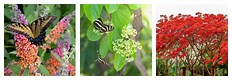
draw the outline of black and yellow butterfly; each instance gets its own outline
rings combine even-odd
[[[114,30],[114,27],[112,25],[104,24],[101,19],[102,18],[99,18],[93,22],[94,26],[95,29],[99,30],[100,33],[106,33]]]
[[[52,24],[52,22],[57,18],[54,16],[47,16],[39,18],[38,19],[34,21],[29,25],[27,25],[19,23],[13,23],[9,25],[6,26],[6,30],[14,32],[20,34],[25,35],[31,43],[37,45],[41,45],[45,37],[46,31],[44,30],[48,29],[46,28]]]

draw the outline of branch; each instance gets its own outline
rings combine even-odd
[[[147,76],[148,74],[147,75],[147,70],[146,70],[144,65],[142,63],[140,52],[141,51],[137,49],[137,53],[136,56],[137,54],[135,61],[135,63],[137,67],[143,76]]]
[[[141,8],[138,9],[134,11],[134,15],[133,28],[135,28],[138,33],[140,32],[142,28],[142,19],[141,12]],[[136,60],[135,58],[135,63],[137,67],[143,76],[147,76],[147,74],[148,76],[147,71],[145,67],[142,63],[140,51],[137,47]],[[139,34],[137,34],[135,37],[135,41],[138,41],[139,37]]]

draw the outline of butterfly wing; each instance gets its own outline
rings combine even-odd
[[[94,28],[98,30],[102,33],[102,32],[106,32],[107,30],[106,26],[105,26],[100,18],[99,18],[93,22],[94,26]]]
[[[29,26],[30,25],[27,25],[19,23],[14,23],[6,26],[6,30],[11,31],[17,33],[22,34],[28,37],[34,38],[34,36]]]
[[[46,34],[44,34],[46,29],[48,29],[46,28],[52,24],[52,22],[57,18],[54,16],[44,16],[46,17],[42,17],[36,20],[31,23],[30,28],[34,36],[34,38],[36,38],[40,36],[44,35]]]
[[[48,28],[47,27],[51,25],[51,23],[57,18],[54,16],[44,16],[46,17],[42,17],[34,21],[33,21],[31,25],[27,25],[19,23],[14,23],[10,25],[9,24],[6,28],[6,30],[14,32],[25,35],[28,39],[28,40],[34,44],[39,45],[41,44],[45,37],[46,32],[44,31]]]
[[[115,28],[111,25],[107,25],[106,24],[108,33],[109,31],[113,31],[114,29]]]

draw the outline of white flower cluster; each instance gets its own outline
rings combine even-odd
[[[134,60],[134,57],[132,56],[136,55],[137,49],[137,48],[141,50],[142,48],[142,47],[139,42],[134,41],[136,40],[130,39],[130,35],[131,37],[135,37],[137,33],[137,31],[135,29],[131,28],[132,29],[124,27],[122,31],[122,35],[121,33],[122,39],[119,39],[115,40],[112,44],[113,44],[113,50],[116,51],[116,54],[120,54],[122,57],[126,57],[127,62],[130,62]]]

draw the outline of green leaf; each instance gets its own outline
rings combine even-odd
[[[141,8],[141,4],[129,4],[129,7],[134,10],[138,10],[136,9]]]
[[[115,30],[114,28],[113,32],[109,33],[108,42],[110,51],[113,51],[113,47],[112,42],[113,41],[117,39],[121,38],[121,33],[122,27],[128,24],[129,24],[130,20],[130,16],[131,16],[129,9],[124,5],[120,5],[119,9],[115,12],[113,14],[112,12],[112,17],[111,19],[114,25]]]
[[[32,16],[36,17],[34,13],[34,12],[36,9],[36,5],[34,4],[26,4],[28,5],[23,5],[23,12],[26,17],[31,16]],[[32,21],[27,20],[30,22]]]
[[[55,54],[57,53],[51,52],[52,55],[60,62],[62,62],[62,59],[58,56],[60,55]]]
[[[43,58],[46,53],[46,51],[44,51],[40,48],[38,48],[39,56],[40,56],[40,60],[43,62],[44,61]]]
[[[53,42],[50,44],[51,50],[56,48],[58,46]]]
[[[26,18],[29,24],[33,22],[33,21],[37,19],[35,16],[36,15],[30,14],[32,15],[28,15]]]
[[[112,13],[116,11],[119,7],[119,4],[104,4],[105,7],[108,13]]]
[[[83,6],[85,7],[84,8],[85,14],[90,21],[92,22],[96,19],[99,18],[102,10],[103,5],[101,4],[87,4]]]
[[[84,4],[80,4],[80,18],[83,16],[84,12]]]
[[[19,65],[13,65],[9,66],[10,70],[14,73],[12,74],[18,75],[21,69]]]
[[[9,7],[8,6],[4,6],[4,14],[8,19],[12,19],[11,18],[12,13],[9,11],[11,11]]]
[[[69,32],[70,30],[70,37],[71,35],[70,40],[71,44],[75,45],[75,25],[71,27],[70,26]]]
[[[49,7],[49,9],[48,13],[52,12],[54,8],[55,4],[47,4],[45,5]]]
[[[53,9],[51,13],[49,13],[53,16],[56,16],[57,17],[54,22],[53,22],[51,26],[55,26],[60,19],[61,17],[61,10],[58,8],[56,7],[59,5],[56,5]],[[50,33],[48,32],[47,31],[46,29],[46,32],[47,33]]]
[[[94,28],[93,25],[91,25],[88,27],[87,34],[87,38],[91,41],[96,41],[100,39],[101,35],[102,34],[98,34],[93,31]]]
[[[126,63],[126,57],[122,57],[121,55],[116,53],[114,57],[114,67],[116,70],[117,71],[121,70]]]
[[[71,4],[60,4],[59,7],[60,11],[61,9],[62,15],[60,16],[65,16],[74,11],[75,9],[75,5]]]
[[[112,12],[112,16],[111,20],[113,23],[114,27],[122,27],[129,24],[131,15],[130,11],[127,6],[123,5],[120,5],[119,9],[113,13]]]
[[[39,71],[44,75],[46,76],[50,76],[49,72],[45,66],[41,64],[39,67]]]
[[[108,36],[105,36],[101,41],[100,45],[99,52],[101,56],[101,58],[105,58],[106,55],[109,49],[108,44]]]
[[[51,54],[47,52],[45,52],[43,59],[41,59],[43,64],[45,64],[47,60],[51,57]]]
[[[12,51],[10,52],[8,53],[10,54],[16,54],[16,51]]]
[[[115,29],[113,31],[108,34],[108,43],[110,51],[114,52],[113,51],[113,47],[112,43],[113,41],[121,38],[121,28],[119,27],[115,27]]]
[[[4,57],[8,58],[6,59],[11,59],[7,50],[6,49],[5,47],[4,49]]]
[[[28,76],[28,70],[30,69],[26,68],[25,67],[23,74],[21,75],[26,76]]]
[[[109,49],[112,53],[113,51],[113,49],[112,42],[114,38],[114,31],[113,31],[109,33],[108,36],[108,43]]]

